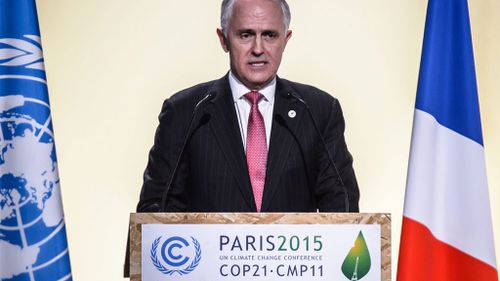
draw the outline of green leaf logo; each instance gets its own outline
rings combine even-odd
[[[354,245],[349,252],[342,265],[342,271],[346,278],[350,280],[359,280],[363,278],[369,271],[371,266],[371,260],[369,251],[363,235],[361,231],[360,231]]]

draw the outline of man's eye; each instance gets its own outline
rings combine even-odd
[[[251,37],[251,34],[249,33],[242,33],[241,35],[240,33],[240,38],[243,39],[247,39]]]
[[[264,37],[268,39],[273,39],[279,36],[277,35],[279,34],[272,32],[267,33],[263,34]]]

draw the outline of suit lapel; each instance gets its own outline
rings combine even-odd
[[[210,103],[212,105],[207,107],[206,112],[210,114],[212,119],[210,126],[217,141],[234,175],[243,196],[249,207],[252,211],[256,211],[256,207],[250,182],[244,149],[242,141],[234,104],[228,80],[228,75],[216,81],[212,90],[216,93],[215,97]]]
[[[289,152],[292,144],[297,141],[294,136],[298,136],[298,131],[300,127],[301,121],[305,115],[304,108],[296,99],[290,96],[291,92],[295,93],[294,89],[291,88],[286,81],[278,78],[277,84],[270,143],[267,166],[266,177],[262,207],[263,212],[267,211],[271,205],[272,199],[276,192],[277,187],[288,157]]]

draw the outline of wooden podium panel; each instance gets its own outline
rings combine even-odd
[[[381,237],[381,262],[382,266],[381,271],[383,281],[387,281],[391,280],[391,219],[390,214],[382,213],[373,214],[351,213],[132,213],[130,216],[130,277],[131,281],[141,281],[141,257],[142,225],[145,224],[375,224],[380,225]]]

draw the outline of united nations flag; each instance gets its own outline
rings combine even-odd
[[[72,280],[64,219],[61,201],[61,196],[52,124],[39,30],[35,4],[35,0],[0,0],[0,281],[25,281]]]

